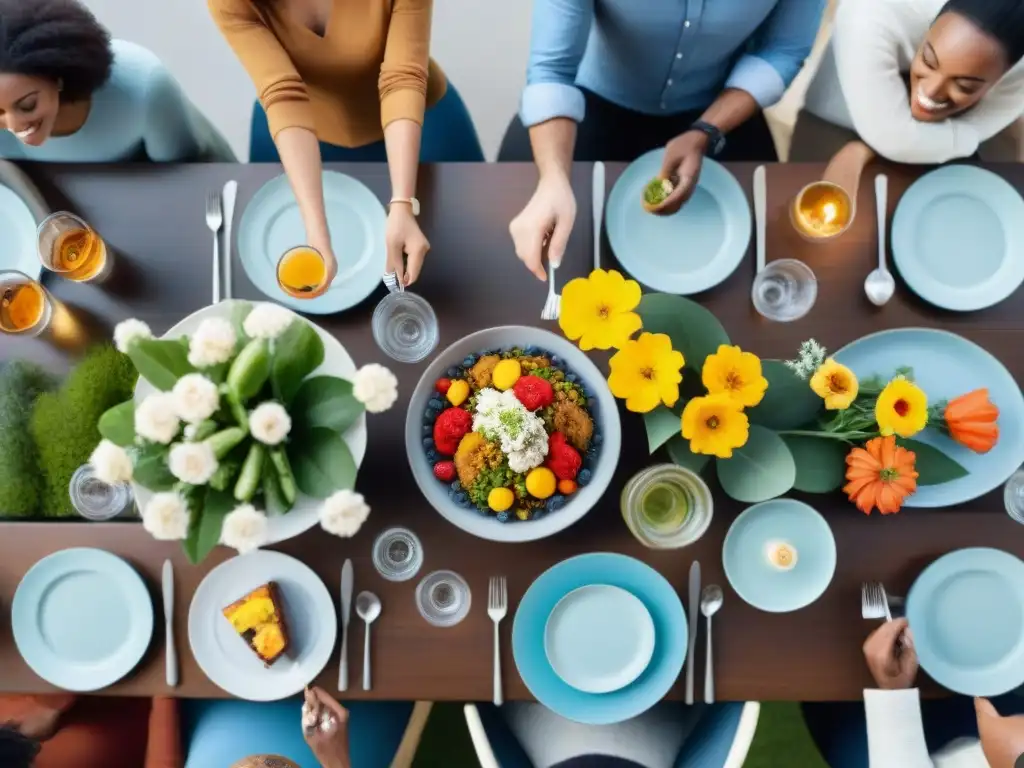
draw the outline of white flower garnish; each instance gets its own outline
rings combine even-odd
[[[168,459],[168,465],[171,472],[175,477],[185,483],[192,485],[203,485],[207,483],[217,469],[218,463],[212,448],[207,441],[190,443],[179,443],[172,446]]]
[[[113,336],[115,345],[118,350],[123,353],[128,353],[131,344],[135,341],[141,339],[152,339],[153,335],[149,326],[143,321],[136,319],[128,319],[120,323],[115,327]]]
[[[246,334],[252,339],[274,339],[281,335],[297,317],[291,311],[279,305],[270,303],[260,303],[255,306],[244,320],[243,327]]]
[[[241,504],[226,516],[222,525],[220,543],[235,549],[242,555],[254,550],[267,543],[269,523],[267,516],[249,504]]]
[[[784,365],[791,370],[801,379],[809,379],[823,363],[827,355],[827,350],[813,338],[802,343],[799,349],[798,357],[793,360],[784,361]]]
[[[188,423],[197,423],[209,418],[215,413],[219,406],[219,394],[217,386],[211,380],[199,373],[186,374],[178,380],[172,390],[175,402],[175,412],[181,420]]]
[[[324,501],[320,511],[320,522],[323,529],[329,533],[341,537],[351,537],[355,535],[368,518],[371,510],[362,495],[350,490],[339,490]]]
[[[231,323],[224,318],[212,317],[202,321],[189,340],[188,362],[196,368],[205,368],[224,363],[231,359],[234,354],[237,341],[236,333]]]
[[[273,446],[281,443],[290,432],[292,422],[284,407],[275,402],[264,402],[249,414],[250,432],[255,439],[264,444]]]
[[[548,452],[548,437],[542,418],[526,409],[511,390],[500,392],[492,388],[486,388],[478,392],[472,430],[483,434],[487,439],[500,442],[502,452],[506,454],[510,468],[513,472],[522,473],[542,464]]]
[[[135,409],[134,420],[136,434],[144,439],[161,444],[169,444],[176,436],[180,427],[180,422],[176,412],[174,396],[169,393],[159,392],[148,395]]]
[[[382,365],[372,363],[364,366],[357,371],[352,381],[354,397],[365,406],[366,410],[371,413],[380,413],[388,410],[396,402],[398,395],[398,380],[392,372]]]
[[[103,439],[94,450],[90,457],[89,462],[97,479],[109,485],[117,485],[131,481],[133,474],[133,466],[130,457],[125,449],[108,440]]]
[[[186,501],[180,494],[172,492],[163,492],[154,494],[143,510],[141,515],[144,529],[158,540],[179,540],[187,538],[190,516]]]

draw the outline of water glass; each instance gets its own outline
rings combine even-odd
[[[407,581],[415,576],[422,566],[424,557],[422,544],[413,532],[405,528],[397,527],[386,530],[378,536],[373,545],[373,563],[379,574],[387,580],[397,582]]]
[[[442,627],[451,627],[462,621],[468,614],[471,603],[471,593],[468,583],[459,575],[452,571],[435,571],[426,576],[417,587],[415,596],[417,607],[422,617],[433,626]]]
[[[39,282],[19,271],[0,271],[0,333],[33,337],[43,332],[50,324],[54,309],[54,304],[48,293]]]
[[[623,517],[631,533],[645,546],[655,549],[676,549],[692,544],[702,537],[710,525],[713,515],[713,499],[709,488],[699,475],[688,469],[672,464],[661,464],[642,470],[626,483],[620,498]]]
[[[407,292],[397,282],[397,289],[387,295],[377,306],[372,317],[372,328],[374,339],[383,352],[398,362],[415,363],[425,359],[437,346],[439,339],[439,329],[437,317],[431,305],[419,295]]]
[[[103,238],[82,219],[68,212],[55,212],[42,221],[37,230],[38,254],[44,267],[70,280],[77,282],[99,282],[108,276],[112,266],[112,261]]]
[[[72,505],[83,518],[92,521],[103,521],[112,519],[122,514],[132,505],[134,500],[131,486],[127,484],[110,485],[95,477],[92,467],[86,464],[78,468],[72,477],[69,486],[69,492]]]
[[[797,320],[805,316],[815,304],[817,293],[817,282],[813,271],[803,262],[793,259],[783,259],[770,262],[756,276],[753,284],[752,299],[755,309],[765,318],[778,322],[788,322]]]
[[[1010,478],[1004,487],[1004,500],[1005,508],[1009,516],[1015,521],[1024,525],[1024,468],[1017,470]]]

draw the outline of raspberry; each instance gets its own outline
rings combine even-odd
[[[443,460],[436,463],[433,468],[434,475],[442,482],[451,483],[456,477],[456,468],[453,461]]]
[[[518,379],[513,387],[513,391],[517,399],[530,411],[534,411],[552,404],[554,397],[554,391],[551,384],[546,380],[538,376],[528,375]]]
[[[582,466],[582,459],[580,455],[572,446],[567,443],[564,435],[559,432],[553,432],[549,438],[548,456],[545,464],[555,475],[558,479],[571,481],[575,479]]]
[[[435,383],[435,388],[441,395],[445,395],[448,391],[450,387],[452,382],[449,378],[439,378]]]
[[[462,438],[472,430],[472,416],[466,411],[459,408],[449,408],[441,413],[434,422],[433,435],[436,448],[439,453],[449,456],[454,455]]]

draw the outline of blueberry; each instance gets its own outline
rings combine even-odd
[[[573,373],[568,373],[565,378],[568,382],[572,383],[576,383],[578,380],[578,376]]]
[[[586,453],[586,458],[591,461],[596,459],[598,455],[599,451],[599,447],[593,444]]]
[[[457,493],[463,490],[463,487],[460,481],[457,480],[451,483],[450,487],[452,491]]]
[[[433,465],[434,464],[441,460],[440,454],[435,450],[431,449],[426,451],[426,457],[428,462]]]
[[[449,367],[446,372],[448,378],[454,378],[458,377],[460,373],[460,369],[456,367]]]
[[[448,497],[451,501],[455,501],[456,492],[449,487],[448,492]]]
[[[534,520],[539,519],[547,514],[547,510],[544,506],[531,509],[532,515],[529,519]]]
[[[592,477],[592,473],[590,469],[585,468],[580,470],[578,474],[576,479],[579,486],[583,486],[587,485],[590,481]]]
[[[422,436],[431,436],[433,433],[433,426],[430,424],[422,424]]]
[[[432,408],[427,408],[424,412],[424,420],[430,422],[434,422],[437,418],[439,414],[439,411]]]
[[[509,522],[509,512],[506,510],[497,513],[496,517],[499,522],[504,523]]]
[[[587,403],[587,407],[592,411],[596,410],[598,406],[598,400],[593,397],[589,397]]]
[[[564,507],[566,502],[565,496],[559,495],[555,495],[548,499],[545,505],[548,512],[554,512],[558,511]]]
[[[523,350],[524,354],[528,356],[536,356],[541,352],[538,346],[532,345],[528,345]]]
[[[440,399],[435,397],[428,401],[428,407],[438,411],[444,410],[446,406],[445,402]]]
[[[476,364],[477,360],[476,355],[471,354],[466,356],[462,362],[463,367],[467,368],[471,368]]]
[[[465,507],[469,506],[469,498],[467,494],[463,491],[459,491],[454,494],[453,501],[460,506]]]
[[[603,436],[601,432],[597,432],[592,436],[592,441],[593,445],[600,446],[603,442]]]

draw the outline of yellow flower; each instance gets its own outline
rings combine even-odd
[[[854,373],[847,367],[829,358],[819,367],[810,380],[810,387],[819,397],[823,398],[827,410],[846,410],[857,397],[859,389],[859,383]]]
[[[561,296],[560,328],[570,340],[578,340],[581,350],[620,348],[643,326],[639,315],[633,311],[641,300],[641,289],[636,281],[626,279],[617,271],[596,269],[586,278],[577,278],[564,285]]]
[[[734,449],[745,445],[749,436],[749,422],[740,404],[728,394],[720,393],[692,399],[686,406],[682,415],[682,436],[690,442],[690,448],[693,453],[713,455],[720,458],[731,458]]]
[[[672,349],[671,339],[665,334],[642,333],[637,340],[629,340],[610,360],[609,388],[614,396],[626,400],[627,409],[634,412],[643,413],[651,411],[660,403],[672,407],[679,398],[679,385],[682,380],[681,369],[685,362],[682,354]]]
[[[883,436],[896,435],[906,438],[912,437],[926,427],[928,417],[927,396],[921,389],[903,376],[898,376],[887,384],[877,399],[875,411],[876,420]]]
[[[717,352],[706,358],[702,372],[702,382],[710,394],[726,394],[743,407],[753,407],[762,400],[768,386],[768,381],[762,374],[761,360],[752,353],[744,352],[737,346],[720,345]]]

